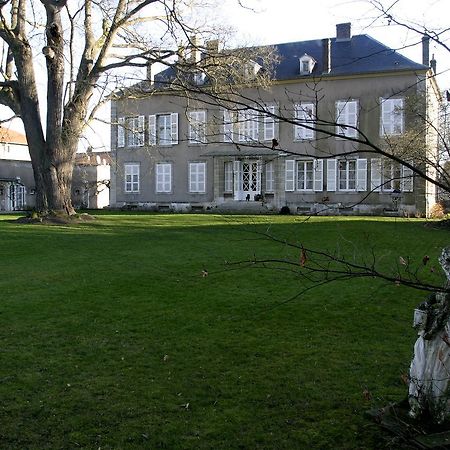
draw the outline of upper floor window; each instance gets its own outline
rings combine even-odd
[[[188,116],[189,118],[189,144],[199,144],[206,143],[206,111],[202,110],[203,111],[190,111]]]
[[[124,165],[124,188],[126,193],[135,193],[139,192],[139,185],[140,165],[135,163],[128,163]]]
[[[150,145],[173,145],[178,144],[178,113],[165,113],[163,114],[149,115],[149,141]]]
[[[404,127],[404,98],[393,98],[385,99],[383,98],[379,100],[381,104],[380,127],[380,136],[389,135],[398,135],[403,133]]]
[[[316,63],[315,59],[311,56],[305,53],[299,60],[300,64],[300,74],[302,75],[306,75],[311,74],[313,70]]]
[[[226,109],[224,110],[223,111],[223,141],[226,142],[233,142],[234,138],[234,123],[235,113],[230,110]]]
[[[307,140],[314,139],[315,131],[314,129],[308,128],[313,126],[315,119],[315,105],[312,103],[302,103],[294,106],[295,120],[296,118],[297,123],[294,127],[294,140]]]
[[[144,116],[139,116],[135,117],[118,117],[117,138],[117,147],[125,147],[125,142],[127,146],[132,147],[143,146],[145,141],[145,120]]]
[[[239,141],[244,142],[258,141],[258,128],[259,123],[258,118],[258,114],[256,111],[248,110],[239,111],[238,115],[239,127]]]
[[[338,136],[355,138],[357,136],[358,114],[358,101],[354,100],[350,100],[346,101],[340,101],[336,102],[336,133]]]

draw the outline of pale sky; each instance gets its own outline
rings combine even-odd
[[[398,50],[403,54],[418,63],[422,63],[422,54],[421,45],[414,45],[422,39],[417,34],[392,24],[388,25],[387,20],[376,20],[379,15],[368,0],[240,0],[248,9],[239,7],[239,0],[222,0],[217,16],[222,15],[226,21],[236,29],[241,40],[255,44],[272,44],[334,37],[337,23],[352,22],[352,34],[367,34],[388,46]],[[391,11],[394,17],[411,20],[423,31],[423,25],[434,31],[450,27],[450,0],[380,0],[385,6],[394,5]],[[450,89],[450,52],[430,42],[430,56],[434,53],[437,61],[438,81],[442,89]],[[444,42],[450,47],[450,31],[444,35]]]

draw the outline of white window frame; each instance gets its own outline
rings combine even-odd
[[[314,160],[304,160],[296,161],[296,191],[313,192],[314,190]],[[304,175],[301,178],[300,174]]]
[[[206,193],[206,162],[189,162],[189,193]]]
[[[380,116],[380,136],[394,136],[403,134],[404,130],[404,98],[380,98],[381,109]]]
[[[359,109],[359,104],[358,100],[347,100],[343,101],[336,101],[336,134],[341,138],[357,138],[358,115]]]
[[[357,159],[352,159],[346,160],[342,159],[337,161],[337,186],[339,191],[344,191],[351,192],[356,191],[357,183]],[[353,177],[350,176],[353,174]]]
[[[413,170],[403,165],[401,167],[400,192],[413,192],[414,188],[414,174]]]
[[[197,145],[206,143],[206,110],[197,110],[195,111],[189,111],[188,115],[189,123],[189,144],[197,144]]]
[[[294,105],[294,113],[296,121],[300,123],[305,123],[305,125],[310,125],[314,124],[315,120],[315,105],[312,103],[302,102]],[[294,140],[313,140],[315,137],[315,129],[310,129],[298,124],[294,124]]]
[[[233,192],[233,161],[226,161],[224,164],[224,192],[231,193]]]
[[[170,146],[178,144],[178,113],[169,113],[161,113],[149,115],[149,144],[153,146],[157,145],[162,146]]]
[[[252,110],[244,110],[238,112],[239,136],[239,142],[258,142],[259,118],[259,112]]]
[[[135,117],[130,117],[126,118],[127,138],[127,147],[139,147],[144,146],[145,142],[145,116],[137,116]]]
[[[303,192],[310,192],[310,193],[323,191],[323,160],[319,159],[306,159],[302,160],[285,160],[285,191],[290,192],[296,191]],[[301,186],[299,183],[299,168],[303,166],[304,169],[308,165],[312,165],[310,170],[311,174],[311,187],[307,187],[305,182],[305,180]]]
[[[124,163],[124,193],[140,193],[140,163]]]
[[[273,193],[275,189],[275,179],[274,162],[272,161],[268,161],[265,165],[265,179],[266,177],[265,183],[266,181],[265,191],[268,193]]]
[[[172,163],[166,163],[162,162],[155,164],[155,171],[156,175],[155,179],[156,183],[156,193],[172,193]]]

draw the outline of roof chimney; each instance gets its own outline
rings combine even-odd
[[[326,39],[322,39],[322,54],[323,74],[325,74],[330,73],[331,69],[331,40],[327,38]]]
[[[432,70],[434,75],[438,74],[437,73],[437,62],[433,53],[432,58],[430,61],[430,66]]]
[[[219,52],[219,41],[218,39],[214,39],[214,40],[207,41],[206,44],[207,55],[210,56],[216,56]]]
[[[199,47],[200,45],[200,41],[197,35],[193,35],[190,40],[191,46],[190,58],[190,62],[194,64],[199,62],[201,58],[201,52]]]
[[[351,23],[350,22],[346,23],[336,24],[336,41],[338,42],[347,41],[351,40]]]
[[[430,64],[429,52],[430,42],[430,38],[427,34],[422,37],[422,64],[427,66],[428,68]]]
[[[149,61],[148,60],[146,67],[146,77],[147,81],[151,82],[153,81],[152,76],[152,63]]]

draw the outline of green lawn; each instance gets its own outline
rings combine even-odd
[[[192,215],[101,214],[93,221],[71,226],[21,225],[11,221],[12,216],[0,216],[1,251],[0,306],[0,448],[9,449],[305,449],[358,449],[385,448],[387,435],[363,416],[368,409],[404,399],[407,389],[400,376],[408,370],[415,334],[411,326],[413,309],[427,294],[369,279],[361,279],[324,285],[286,303],[303,288],[293,272],[262,269],[230,269],[229,262],[260,257],[298,258],[293,250],[261,239],[254,231],[269,230],[271,234],[311,247],[343,252],[351,258],[369,258],[372,250],[385,270],[397,266],[399,256],[411,259],[411,265],[419,267],[426,253],[434,266],[441,248],[450,243],[449,232],[424,226],[425,221],[364,218],[315,218],[304,222],[303,218],[282,216],[260,217]],[[441,283],[441,272],[429,273],[429,265],[421,270],[430,281]],[[370,402],[362,394],[366,388],[372,393]],[[200,273],[207,268],[207,278]]]

